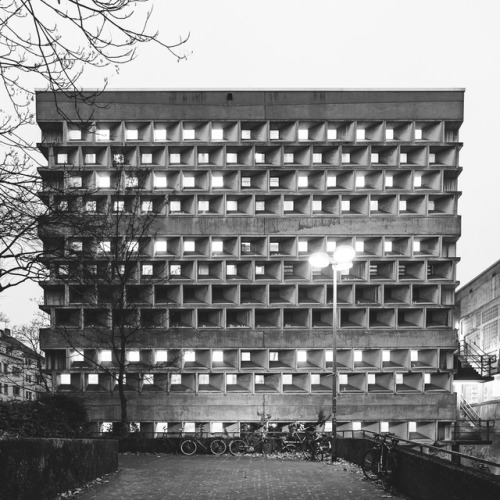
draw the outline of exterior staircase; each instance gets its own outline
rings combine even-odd
[[[456,373],[453,380],[460,381],[465,381],[484,382],[493,380],[492,374],[493,366],[497,360],[496,356],[487,354],[482,351],[477,347],[471,345],[462,340],[459,351],[455,356],[455,365]]]

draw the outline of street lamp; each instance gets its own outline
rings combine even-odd
[[[338,321],[337,300],[337,272],[347,270],[352,267],[352,261],[355,256],[355,252],[354,248],[348,245],[341,245],[336,248],[332,257],[326,253],[322,252],[318,252],[311,255],[308,262],[315,268],[324,268],[331,264],[333,276],[333,286],[332,347],[332,410],[331,414],[332,426],[331,444],[332,462],[336,461],[336,442],[337,420],[336,416],[337,412],[337,342]]]

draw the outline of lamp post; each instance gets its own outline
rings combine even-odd
[[[309,261],[312,266],[318,268],[324,268],[331,264],[333,276],[333,298],[332,321],[332,397],[331,404],[332,408],[331,413],[332,428],[331,443],[332,462],[336,461],[336,454],[337,410],[337,346],[338,322],[337,299],[337,272],[349,269],[352,265],[352,261],[355,255],[355,251],[353,247],[346,245],[341,245],[334,250],[332,258],[325,252],[318,252],[311,255]]]

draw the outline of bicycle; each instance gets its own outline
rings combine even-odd
[[[278,443],[281,452],[287,452],[296,453],[300,451],[307,455],[309,459],[313,460],[317,457],[322,461],[323,461],[325,449],[327,449],[323,442],[323,436],[317,432],[314,426],[308,426],[306,429],[303,424],[291,424],[288,434],[280,436]],[[303,438],[299,433],[304,433]]]
[[[183,454],[187,456],[191,456],[197,452],[198,448],[204,449],[206,451],[210,450],[213,455],[221,455],[226,452],[227,447],[225,441],[220,438],[214,438],[212,439],[203,437],[203,431],[204,425],[200,424],[198,427],[198,434],[196,434],[191,438],[186,438],[181,441],[180,445],[180,449]]]
[[[272,452],[272,444],[267,436],[267,430],[264,426],[259,429],[240,438],[231,440],[229,444],[229,452],[236,457],[247,453],[253,453],[259,451],[266,455]]]
[[[384,434],[375,434],[375,447],[369,450],[364,454],[362,462],[362,469],[364,474],[367,479],[372,480],[381,479],[383,488],[387,491],[391,488],[393,481],[395,465],[395,461],[392,452],[397,445],[399,441],[391,432]]]

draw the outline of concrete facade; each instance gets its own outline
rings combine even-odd
[[[353,267],[339,282],[338,405],[339,430],[362,429],[394,432],[404,438],[433,440],[447,438],[456,415],[456,395],[452,392],[453,356],[458,344],[453,315],[455,288],[456,242],[460,235],[460,219],[457,214],[459,163],[459,129],[463,119],[463,91],[107,91],[98,96],[96,108],[81,106],[77,115],[66,97],[37,93],[37,119],[43,134],[40,147],[47,159],[47,169],[40,169],[46,198],[54,201],[68,164],[95,189],[94,195],[112,197],[112,191],[99,189],[95,178],[112,171],[114,154],[123,154],[126,164],[145,175],[148,198],[168,199],[168,207],[153,222],[147,254],[137,260],[157,265],[168,282],[153,289],[153,298],[137,308],[139,319],[161,310],[162,323],[138,331],[141,359],[155,360],[159,351],[180,352],[179,362],[164,373],[153,370],[155,391],[146,386],[147,373],[132,364],[128,368],[137,384],[128,396],[130,419],[140,423],[144,432],[191,430],[196,423],[206,423],[213,432],[238,432],[242,423],[259,421],[258,412],[266,411],[281,428],[293,421],[315,421],[320,413],[330,415],[332,382],[332,271],[311,269],[307,257],[316,250],[332,251],[338,244],[351,244],[358,250]],[[103,391],[89,390],[87,373],[71,360],[71,346],[58,335],[59,322],[74,316],[70,323],[75,338],[85,328],[85,306],[71,298],[71,290],[53,273],[45,287],[45,310],[51,314],[51,327],[40,334],[54,381],[70,374],[71,384],[55,385],[55,390],[84,391],[92,419],[98,424],[119,420],[119,401],[111,381],[99,379]],[[93,125],[78,133],[78,120],[89,119]],[[50,240],[50,230],[41,227],[43,239]],[[99,351],[90,341],[84,348]]]

